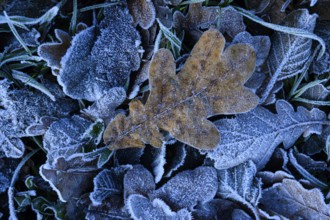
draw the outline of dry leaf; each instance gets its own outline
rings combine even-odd
[[[191,54],[186,63],[178,75],[175,74],[175,66],[174,59],[170,51],[163,49],[159,50],[154,56],[149,68],[149,78],[151,93],[145,106],[138,100],[130,102],[130,114],[127,118],[121,114],[117,115],[107,128],[104,134],[104,141],[112,149],[135,147],[142,147],[146,144],[150,144],[155,147],[161,147],[164,139],[163,131],[169,132],[175,138],[196,148],[203,149],[212,149],[216,147],[220,139],[219,131],[214,124],[207,120],[207,117],[220,114],[230,114],[246,112],[254,108],[258,102],[258,97],[249,90],[243,86],[254,70],[256,58],[254,50],[249,45],[243,44],[232,45],[223,52],[225,40],[221,33],[216,30],[210,30],[205,32],[193,49]]]

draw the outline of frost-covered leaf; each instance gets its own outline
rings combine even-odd
[[[219,219],[231,219],[231,214],[234,208],[237,208],[236,204],[228,200],[220,199],[214,199],[210,201],[203,204],[198,204],[195,208],[192,213],[193,217],[193,219],[210,220]]]
[[[322,22],[318,22],[315,28],[315,32],[318,36],[322,37],[326,44],[326,52],[324,56],[320,59],[313,62],[313,73],[318,74],[318,75],[326,73],[330,71],[330,33],[329,35],[330,27],[330,21],[320,21]]]
[[[267,185],[266,186],[275,184],[276,183],[280,182],[284,179],[295,179],[293,178],[295,177],[290,174],[281,170],[279,170],[274,173],[269,171],[265,171],[259,172],[258,171],[257,176],[261,178],[262,180],[263,185]]]
[[[87,142],[88,140],[83,138],[85,132],[89,127],[93,123],[79,116],[75,115],[70,118],[64,118],[57,121],[51,124],[50,128],[48,130],[45,134],[43,140],[43,147],[48,151],[47,157],[47,161],[50,165],[55,161],[57,157],[61,156],[67,158],[76,153],[83,153],[83,147]]]
[[[124,194],[125,200],[129,196],[133,194],[140,194],[146,196],[150,193],[152,193],[155,189],[156,188],[154,178],[150,172],[145,168],[141,165],[135,165],[131,170],[127,171],[127,172],[124,177]]]
[[[166,150],[167,146],[164,142],[161,148],[156,148],[149,146],[147,146],[144,150],[144,151],[143,155],[141,159],[143,164],[144,164],[148,165],[146,167],[151,170],[155,178],[155,182],[157,183],[161,180],[163,176],[165,171],[164,167],[166,163]]]
[[[291,219],[330,219],[330,209],[328,205],[324,202],[324,198],[322,194],[319,189],[313,189],[309,190],[304,188],[300,183],[295,180],[284,179],[282,182],[274,185],[270,188],[263,190],[263,195],[260,201],[263,206],[268,210],[272,211]]]
[[[55,35],[57,39],[59,42],[46,43],[42,44],[38,47],[38,55],[46,61],[48,66],[52,68],[53,69],[58,70],[62,67],[60,63],[62,58],[65,54],[68,48],[70,47],[71,37],[68,33],[64,31],[59,29],[55,29]]]
[[[171,28],[173,24],[172,9],[171,10],[168,6],[168,1],[166,0],[153,0],[154,5],[156,10],[156,17],[165,27],[170,28]]]
[[[218,188],[217,177],[216,170],[211,167],[199,167],[194,170],[190,170],[181,172],[172,178],[164,185],[160,188],[155,191],[151,196],[151,198],[159,198],[166,202],[169,205],[176,210],[186,208],[190,210],[199,203],[204,203],[214,198]]]
[[[330,90],[325,87],[325,86],[321,84],[317,84],[317,85],[311,87],[303,90],[301,95],[299,94],[297,94],[297,98],[295,98],[292,100],[298,101],[304,103],[307,107],[311,109],[311,108],[319,106],[317,103],[322,103],[322,101],[326,101],[326,100],[330,93]],[[297,93],[299,91],[298,89]],[[311,101],[310,102],[310,103],[307,102]],[[315,100],[315,104],[314,102]]]
[[[175,65],[173,56],[168,50],[160,49],[154,56],[149,69],[149,78],[151,93],[145,105],[141,101],[137,100],[130,102],[130,115],[126,117],[119,113],[108,126],[103,137],[110,149],[116,149],[132,147],[144,147],[146,143],[156,147],[161,147],[165,138],[161,130],[167,131],[175,138],[182,142],[199,149],[213,149],[218,144],[220,135],[214,124],[207,120],[207,117],[220,114],[229,114],[246,112],[254,108],[258,102],[258,97],[249,90],[243,86],[252,73],[255,67],[255,53],[250,45],[242,44],[233,45],[224,50],[225,40],[221,33],[216,30],[210,30],[205,32],[193,49],[191,54],[179,74],[175,75]]]
[[[305,64],[309,58],[312,52],[311,49],[312,44],[312,40],[309,38],[298,36],[291,35],[286,33],[279,32],[275,32],[271,38],[271,42],[272,44],[269,57],[267,62],[270,75],[269,80],[266,81],[262,94],[261,104],[262,104],[268,97],[276,82],[296,75],[303,72],[306,69]],[[310,15],[307,9],[300,9],[294,11],[287,16],[281,25],[291,27],[302,29],[309,32],[313,32],[316,24],[317,14]]]
[[[166,172],[165,173],[165,177],[171,177],[173,173],[173,172],[177,171],[180,167],[182,167],[185,161],[187,154],[186,147],[185,149],[185,144],[181,143],[176,143],[178,144],[171,145],[167,145],[166,148],[166,159],[167,163],[165,164],[165,168]]]
[[[235,36],[232,42],[233,44],[240,43],[245,43],[249,44],[253,47],[256,52],[256,66],[258,67],[262,65],[264,63],[268,56],[271,45],[270,38],[267,36],[253,36],[249,33],[245,31],[240,33]]]
[[[253,220],[253,218],[251,218],[251,216],[241,209],[234,209],[232,213],[232,218],[230,219],[235,220]]]
[[[188,12],[185,16],[182,12],[178,11],[175,11],[173,15],[173,25],[175,29],[179,32],[183,31],[184,30],[191,36],[194,41],[197,41],[203,33],[200,29],[205,29],[209,28],[212,24],[216,23],[216,21],[219,16],[220,12],[220,8],[215,6],[216,7],[206,7],[202,6],[202,3],[198,3],[194,4],[190,4]]]
[[[258,220],[258,216],[256,208],[258,204],[259,200],[261,196],[261,181],[255,177],[256,173],[256,168],[255,164],[251,161],[246,161],[248,162],[243,163],[238,166],[229,169],[223,170],[218,170],[219,186],[217,194],[222,198],[232,200],[240,203],[248,207],[254,214]]]
[[[147,29],[151,27],[155,21],[156,15],[156,10],[151,0],[129,0],[128,3],[128,8],[130,9],[130,13],[132,14],[135,25],[138,24],[144,29]]]
[[[132,219],[128,211],[124,206],[124,203],[122,195],[112,195],[112,196],[103,201],[101,205],[95,205],[91,204],[88,208],[86,215],[86,219],[89,220],[102,220],[106,219],[111,220],[130,220]]]
[[[42,82],[52,93],[56,95],[56,101],[51,101],[46,95],[36,91],[28,90],[27,88],[17,89],[12,89],[10,81],[4,80],[0,80],[0,125],[1,129],[0,134],[1,151],[6,154],[7,157],[12,157],[17,158],[22,156],[24,152],[24,144],[19,138],[34,135],[25,130],[31,125],[39,123],[40,118],[45,116],[58,117],[62,117],[77,109],[76,103],[64,97],[64,95],[58,86],[48,81]]]
[[[220,20],[220,31],[223,33],[227,33],[230,37],[234,38],[235,36],[241,32],[245,31],[246,27],[243,21],[243,16],[238,13],[233,7],[229,6],[221,9]]]
[[[101,119],[106,123],[104,124],[108,124],[116,114],[115,110],[126,98],[126,94],[125,90],[121,87],[114,87],[107,92],[99,99],[86,109],[83,110],[84,113],[95,119]]]
[[[119,195],[123,194],[123,181],[125,173],[133,167],[130,166],[122,166],[118,167],[115,167],[109,170],[105,169],[96,176],[93,182],[94,182],[94,191],[90,194],[90,198],[93,204],[94,205],[98,205],[102,203],[102,201],[114,195]]]
[[[10,182],[15,170],[17,166],[19,161],[14,159],[8,158],[1,158],[0,161],[0,193],[4,193],[8,188],[10,186]]]
[[[295,156],[292,149],[291,148],[289,155],[290,161],[291,163],[299,173],[315,187],[319,187],[321,189],[327,189],[328,187],[328,185],[315,177],[308,171],[308,168],[313,167],[313,165],[315,170],[318,163],[309,157],[303,154],[299,154]],[[319,166],[321,165],[325,170],[326,168],[326,173],[324,174],[326,174],[330,171],[325,167],[327,166],[325,162],[319,162]],[[298,160],[297,161],[296,156],[298,156]],[[306,163],[307,161],[307,165]]]
[[[214,122],[222,134],[222,141],[215,150],[208,152],[207,156],[215,161],[215,167],[218,169],[226,169],[235,166],[248,160],[252,160],[257,165],[258,169],[263,168],[270,158],[276,147],[283,142],[284,148],[288,148],[295,144],[296,141],[303,133],[305,137],[313,133],[320,134],[322,130],[322,124],[324,124],[326,117],[325,113],[317,109],[308,110],[302,107],[298,107],[296,113],[292,106],[287,102],[283,100],[279,100],[276,104],[277,115],[260,106],[248,113],[238,115],[232,119],[222,119]]]
[[[182,209],[176,212],[172,211],[170,207],[163,201],[160,199],[156,198],[152,201],[151,201],[143,196],[138,194],[134,194],[134,195],[129,196],[127,203],[128,208],[132,218],[135,220],[141,220],[139,219],[150,220],[159,220],[163,219],[174,220],[188,220],[192,219],[190,214],[186,209]]]
[[[104,9],[104,18],[98,26],[93,26],[86,29],[77,34],[73,39],[70,47],[61,61],[62,68],[58,78],[59,83],[63,86],[64,92],[69,96],[75,99],[85,99],[89,101],[96,101],[102,97],[113,87],[124,86],[131,72],[138,69],[140,64],[140,58],[138,52],[137,44],[140,40],[140,36],[132,25],[132,18],[129,13],[127,7],[116,5]]]
[[[62,157],[57,157],[53,164],[46,163],[40,167],[39,172],[43,179],[48,182],[58,195],[61,201],[65,202],[78,197],[82,195],[82,194],[91,190],[93,185],[91,180],[96,176],[99,171],[99,169],[96,164],[96,160],[87,162],[82,160],[82,154],[75,154],[70,157],[66,158]]]
[[[52,123],[58,120],[59,119],[54,117],[48,116],[44,116],[40,118],[38,123],[33,124],[27,127],[26,132],[29,136],[39,136],[45,134],[49,128]]]

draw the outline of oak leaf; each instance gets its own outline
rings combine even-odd
[[[112,149],[135,147],[142,147],[146,144],[150,144],[155,147],[161,147],[164,139],[163,131],[169,132],[174,138],[193,147],[206,150],[215,148],[219,142],[220,138],[219,131],[213,123],[207,120],[207,117],[220,114],[232,114],[246,112],[254,108],[258,103],[258,97],[243,86],[254,71],[256,58],[253,48],[245,44],[231,45],[224,51],[225,39],[218,30],[209,30],[204,33],[193,49],[191,54],[186,63],[178,75],[175,74],[175,65],[173,56],[168,50],[160,49],[154,56],[149,69],[149,78],[151,93],[145,105],[140,100],[132,101],[129,107],[130,115],[126,117],[120,113],[108,126],[103,137],[106,144]]]

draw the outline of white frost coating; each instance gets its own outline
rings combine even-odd
[[[113,168],[109,170],[105,169],[96,176],[93,181],[94,185],[94,191],[90,194],[90,198],[92,202],[93,205],[99,205],[103,203],[101,202],[112,195],[114,195],[121,194],[123,191],[123,181],[125,173],[133,167],[129,165],[123,165],[125,166],[121,166]]]
[[[179,173],[175,176],[170,179],[167,183],[150,195],[151,198],[159,198],[165,201],[169,205],[173,208],[178,209],[186,208],[190,210],[199,203],[203,203],[209,201],[213,199],[216,193],[218,188],[218,184],[216,170],[212,167],[205,167],[201,166],[193,170],[184,171]]]
[[[53,182],[43,175],[42,170],[45,169],[51,169],[50,165],[46,163],[46,164],[41,165],[39,169],[39,174],[43,179],[44,180],[49,183],[51,187],[57,194],[59,198],[62,202],[67,202],[63,197],[61,193],[53,183]]]
[[[325,113],[318,109],[313,109],[310,111],[302,107],[298,107],[296,113],[290,104],[283,100],[279,100],[276,104],[277,115],[260,106],[253,110],[247,113],[237,115],[234,119],[222,119],[215,122],[215,123],[221,134],[221,142],[214,151],[207,151],[207,156],[215,161],[215,167],[218,169],[227,169],[233,167],[250,160],[256,163],[258,170],[262,169],[266,164],[277,146],[281,143],[287,148],[293,146],[298,138],[303,134],[307,136],[311,134],[320,134],[322,130],[322,125],[326,119]]]
[[[219,188],[217,193],[221,198],[233,200],[243,204],[249,208],[254,214],[256,219],[260,219],[257,211],[257,207],[259,200],[261,196],[261,183],[260,179],[255,179],[256,171],[256,166],[252,161],[248,161],[248,162],[240,164],[241,165],[225,170],[218,170]]]
[[[155,176],[155,183],[158,183],[162,178],[164,174],[165,170],[164,171],[164,166],[166,163],[166,158],[165,160],[166,152],[166,145],[164,141],[162,145],[163,146],[159,149],[159,153],[153,162],[152,161],[153,172]]]
[[[61,61],[62,68],[58,77],[58,81],[67,95],[75,99],[85,99],[89,101],[95,101],[103,97],[111,88],[116,87],[124,86],[131,72],[138,69],[140,65],[140,58],[138,48],[134,45],[141,39],[138,33],[132,25],[132,18],[129,13],[127,8],[117,5],[103,9],[105,17],[98,26],[92,26],[78,33],[73,39],[71,46]]]
[[[134,220],[152,220],[156,219],[179,220],[188,220],[192,219],[190,214],[186,209],[182,209],[177,212],[172,211],[170,207],[163,201],[162,200],[157,198],[152,201],[152,202],[147,198],[141,195],[137,194],[132,194],[134,195],[129,196],[127,203],[127,207],[131,216]]]

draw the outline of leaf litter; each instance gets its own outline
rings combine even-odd
[[[15,219],[147,219],[330,219],[329,198],[330,118],[329,17],[325,11],[330,7],[328,1],[241,1],[157,0],[75,1],[48,2],[43,5],[35,0],[30,0],[28,5],[17,0],[0,2],[0,144],[0,217]]]

